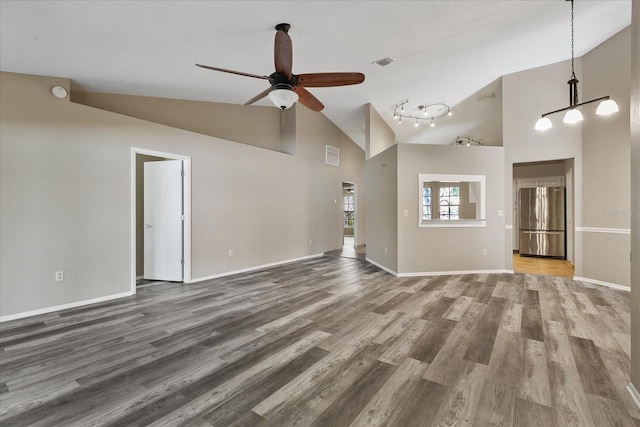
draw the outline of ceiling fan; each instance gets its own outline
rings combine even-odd
[[[249,77],[268,80],[271,86],[242,105],[250,105],[266,96],[270,98],[275,105],[283,110],[290,107],[297,101],[314,111],[320,111],[325,107],[315,96],[305,89],[305,87],[329,87],[351,85],[362,83],[365,78],[364,74],[355,72],[344,72],[310,73],[296,75],[292,73],[292,43],[289,34],[290,24],[282,23],[275,26],[276,30],[274,52],[275,72],[268,76],[253,74],[210,66],[195,64],[199,67]]]

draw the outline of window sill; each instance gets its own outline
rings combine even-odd
[[[486,220],[429,220],[427,221],[422,221],[417,225],[421,228],[427,228],[431,227],[442,228],[458,228],[481,227],[486,227]]]

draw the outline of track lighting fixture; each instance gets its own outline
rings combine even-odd
[[[455,145],[463,145],[468,147],[472,145],[481,146],[485,145],[484,144],[478,140],[475,139],[471,137],[462,136],[458,136],[455,141]]]
[[[610,96],[606,96],[580,103],[578,99],[578,79],[576,78],[574,65],[575,61],[574,54],[574,0],[565,0],[571,2],[571,79],[567,82],[569,85],[569,105],[568,107],[542,114],[535,124],[535,130],[542,131],[552,128],[553,124],[547,116],[560,112],[566,111],[563,122],[569,124],[574,124],[583,120],[582,114],[577,107],[594,102],[601,101],[595,113],[599,115],[608,115],[619,111],[618,107],[614,100],[610,99]]]
[[[452,114],[449,106],[443,102],[438,103],[418,105],[415,109],[423,114],[405,114],[405,105],[409,102],[408,98],[392,106],[393,114],[393,118],[398,121],[398,125],[402,123],[402,118],[413,120],[415,120],[414,126],[419,127],[422,122],[426,121],[430,122],[430,127],[435,127],[434,121],[446,115],[451,116]]]

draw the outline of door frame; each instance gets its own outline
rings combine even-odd
[[[344,244],[344,184],[348,184],[353,185],[354,190],[353,194],[354,198],[354,249],[358,243],[357,239],[358,223],[357,192],[357,182],[346,181],[342,180],[341,183],[341,229],[342,247]]]
[[[137,235],[136,224],[136,200],[137,196],[136,192],[137,166],[136,157],[138,154],[158,157],[174,160],[182,160],[184,173],[183,182],[183,211],[184,215],[183,232],[183,252],[184,256],[183,277],[183,283],[191,283],[191,266],[192,262],[191,251],[191,156],[176,154],[134,147],[131,147],[131,255],[131,293],[136,294],[136,239]]]

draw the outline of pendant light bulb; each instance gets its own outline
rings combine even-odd
[[[553,127],[551,120],[547,117],[541,117],[541,118],[537,120],[536,124],[534,129],[538,131],[543,131],[549,129]]]
[[[398,122],[398,124],[402,124],[402,117],[399,117]]]
[[[449,111],[447,115],[450,116],[454,115],[453,114],[452,111]]]
[[[573,108],[568,111],[567,112],[564,117],[563,122],[569,124],[575,124],[582,121],[583,117],[581,113],[578,109]]]
[[[430,128],[431,126],[432,128],[435,127],[435,122],[434,124],[433,119],[430,124]]]
[[[420,126],[419,125],[419,123],[417,119],[416,120],[416,121],[414,125],[416,127]]]
[[[613,100],[612,99],[608,99],[601,102],[598,106],[596,112],[597,115],[609,115],[618,112],[619,110],[617,103]]]

